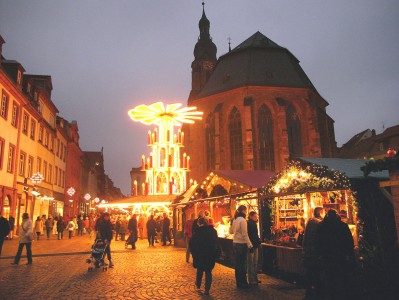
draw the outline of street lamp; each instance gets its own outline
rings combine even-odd
[[[40,196],[40,194],[37,190],[35,186],[38,184],[40,184],[44,179],[43,175],[39,172],[38,172],[34,174],[33,174],[30,179],[33,183],[33,189],[32,193],[33,197],[33,204],[32,219],[34,219],[33,213],[35,210],[35,203],[36,197]]]
[[[76,191],[75,190],[73,187],[71,187],[67,190],[67,194],[71,197],[75,194]],[[73,208],[73,204],[74,200],[72,199],[69,200],[70,204],[69,215],[71,215],[71,208]]]

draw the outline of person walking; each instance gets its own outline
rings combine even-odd
[[[84,230],[83,232],[85,233],[89,233],[90,235],[89,226],[89,218],[86,216],[83,222],[84,222]]]
[[[136,249],[135,244],[137,240],[138,233],[137,224],[137,215],[135,214],[134,213],[131,217],[131,218],[128,223],[128,229],[130,233],[129,238],[130,243],[131,241],[132,248],[133,250]]]
[[[186,220],[186,222],[184,226],[184,235],[186,247],[186,262],[189,262],[190,256],[190,249],[189,245],[190,239],[191,239],[193,234],[192,233],[193,225],[195,218],[195,217],[194,213],[191,213],[190,218],[191,219]]]
[[[38,216],[36,221],[35,222],[35,228],[34,228],[37,238],[38,241],[40,238],[41,233],[42,235],[43,229],[43,221],[40,216]]]
[[[83,216],[80,216],[77,221],[78,235],[78,236],[82,236],[83,234],[84,225]]]
[[[27,213],[23,213],[22,218],[22,223],[19,229],[19,244],[18,248],[17,253],[14,259],[13,265],[18,265],[20,260],[23,248],[26,246],[27,257],[28,261],[27,265],[31,265],[32,263],[32,252],[31,248],[32,242],[34,239],[33,227],[32,222],[29,218],[29,214]]]
[[[248,281],[249,285],[257,286],[260,282],[257,276],[258,264],[259,251],[259,247],[261,243],[259,236],[257,222],[258,224],[258,215],[254,210],[249,213],[247,225],[248,231],[248,235],[253,247],[249,249],[247,257],[247,261]]]
[[[140,214],[138,220],[138,224],[139,236],[141,240],[144,238],[145,234],[144,235],[144,230],[146,226],[146,217],[142,214]]]
[[[192,228],[192,232],[193,236],[195,234],[197,229],[198,229],[198,220],[203,217],[204,217],[204,211],[200,210],[198,213],[198,217],[194,220]]]
[[[253,248],[253,247],[248,235],[246,216],[247,209],[245,205],[240,205],[236,211],[235,216],[229,229],[230,234],[234,234],[233,241],[233,249],[235,256],[235,272],[236,284],[237,288],[242,289],[246,289],[250,288],[247,279],[247,256],[248,250]]]
[[[170,246],[171,244],[170,227],[170,220],[168,217],[167,213],[163,213],[162,230],[162,246],[166,246],[166,240],[168,240]]]
[[[208,295],[211,287],[212,281],[212,271],[215,265],[216,260],[218,255],[218,239],[216,230],[212,227],[209,227],[205,219],[200,217],[197,222],[198,227],[196,234],[194,234],[190,240],[189,244],[193,257],[193,265],[197,270],[195,284],[196,288],[199,289],[201,288],[203,273],[205,273],[205,288],[204,295]]]
[[[9,221],[5,218],[3,216],[3,212],[4,211],[0,210],[0,256],[1,254],[4,241],[4,240],[10,232],[10,225]]]
[[[15,224],[15,219],[11,214],[9,217],[9,223],[10,227],[9,238],[11,240],[13,239]]]
[[[60,216],[55,216],[54,219],[53,229],[52,234],[54,235],[58,234],[57,229],[57,225],[59,217]]]
[[[47,239],[50,239],[50,236],[54,226],[54,221],[52,217],[53,216],[49,216],[45,222],[46,231]]]
[[[104,212],[100,218],[98,219],[96,223],[96,227],[97,235],[106,242],[107,242],[107,246],[105,250],[109,263],[108,267],[113,268],[114,264],[111,258],[111,246],[110,248],[112,237],[113,239],[113,226],[110,219],[110,215],[108,212]]]
[[[149,246],[154,246],[154,244],[156,233],[156,229],[157,225],[153,215],[150,215],[150,216],[146,224],[147,234]]]
[[[57,222],[57,226],[58,240],[59,240],[63,239],[63,235],[64,231],[66,228],[66,224],[62,216],[60,216]]]
[[[119,234],[120,234],[121,223],[121,219],[118,215],[116,222],[115,223],[115,241],[118,241]]]
[[[126,217],[127,216],[123,216],[121,221],[120,222],[120,230],[119,230],[121,241],[125,241],[126,234],[128,230],[128,221]]]
[[[324,209],[321,207],[315,207],[312,218],[308,222],[305,228],[302,244],[303,248],[303,263],[305,271],[306,298],[316,298],[321,297],[320,292],[320,286],[321,268],[319,260],[319,255],[316,250],[315,245],[316,232],[325,215]]]
[[[70,239],[74,236],[75,228],[75,223],[72,218],[68,223],[67,227],[68,233],[68,238]]]
[[[315,248],[321,259],[321,267],[324,280],[323,285],[324,290],[322,295],[327,299],[355,299],[354,288],[351,284],[353,276],[354,258],[354,241],[348,225],[340,220],[340,217],[334,209],[330,209],[327,213],[324,219],[319,225],[316,232],[315,241]]]

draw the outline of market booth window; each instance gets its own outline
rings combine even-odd
[[[350,183],[348,178],[342,173],[323,166],[302,163],[294,161],[288,164],[282,172],[278,174],[265,186],[260,191],[262,210],[262,235],[265,242],[269,244],[279,245],[291,247],[301,247],[301,240],[303,232],[308,221],[313,215],[315,207],[323,207],[326,212],[331,209],[335,209],[338,213],[343,221],[348,223],[356,243],[356,214],[353,206],[354,202],[354,196],[350,188]]]

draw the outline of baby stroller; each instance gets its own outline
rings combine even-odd
[[[104,258],[108,244],[108,242],[99,238],[97,238],[92,246],[91,256],[85,261],[89,264],[88,271],[93,271],[93,264],[95,268],[99,268],[102,267],[103,271],[107,271],[109,265],[104,262]]]
[[[137,234],[132,232],[130,232],[130,234],[125,243],[125,248],[127,249],[130,244],[132,247],[132,249],[136,249],[135,244],[137,240]]]

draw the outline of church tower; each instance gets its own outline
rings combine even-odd
[[[194,49],[194,60],[191,65],[192,71],[192,89],[189,96],[188,103],[192,100],[196,98],[208,80],[213,71],[217,61],[216,57],[217,47],[213,42],[209,32],[210,27],[210,23],[205,14],[204,7],[204,1],[203,4],[203,13],[201,18],[199,24],[200,35]]]

